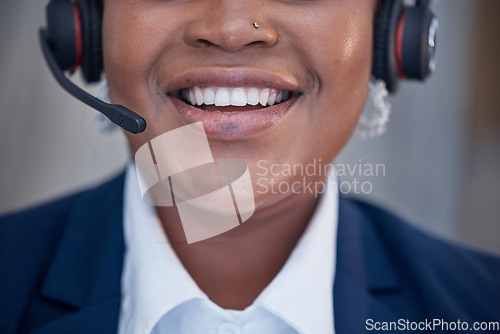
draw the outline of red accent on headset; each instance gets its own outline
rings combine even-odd
[[[403,56],[402,52],[403,48],[403,35],[405,23],[405,14],[403,14],[400,19],[398,24],[396,36],[396,58],[398,70],[398,74],[400,79],[405,80],[407,79],[403,72]]]
[[[73,9],[75,28],[76,51],[76,62],[72,69],[73,71],[81,65],[83,49],[82,42],[82,36],[81,23],[79,9],[77,2],[75,1],[73,4]]]

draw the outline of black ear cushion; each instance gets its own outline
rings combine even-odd
[[[410,79],[423,80],[431,73],[431,68],[430,64],[434,55],[433,53],[434,49],[429,49],[429,34],[432,22],[435,17],[428,7],[414,7],[406,9],[405,20],[405,26],[403,38],[402,53],[402,62],[403,72],[406,77]]]
[[[88,83],[99,81],[103,70],[102,47],[102,5],[101,0],[78,0],[82,30],[82,44],[83,48],[82,61],[82,72],[85,79]]]
[[[373,58],[372,73],[374,77],[385,81],[388,91],[393,92],[397,88],[398,76],[396,53],[396,34],[399,21],[404,12],[404,6],[402,0],[381,0],[375,17],[374,32]]]
[[[76,34],[75,30],[74,11],[72,2],[65,0],[51,0],[46,7],[47,29],[50,46],[57,62],[62,71],[65,71],[75,67],[77,62],[76,40],[75,36]]]

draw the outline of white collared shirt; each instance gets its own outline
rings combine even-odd
[[[333,301],[333,288],[336,254],[336,238],[338,219],[338,195],[334,171],[328,178],[327,191],[322,197],[306,229],[281,270],[250,306],[242,310],[223,309],[209,299],[187,272],[169,243],[155,209],[141,200],[134,163],[129,165],[126,172],[124,199],[124,230],[126,251],[122,276],[122,300],[119,322],[119,334],[207,334],[259,334],[263,333],[302,334],[334,334]]]

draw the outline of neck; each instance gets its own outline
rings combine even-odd
[[[253,301],[278,273],[303,233],[311,217],[318,200],[312,196],[300,195],[294,195],[272,206],[256,211],[250,219],[240,226],[215,237],[191,244],[187,244],[179,216],[176,208],[164,207],[157,207],[158,214],[174,250],[187,270],[202,290],[207,294],[210,299],[223,308],[242,309],[250,305]]]

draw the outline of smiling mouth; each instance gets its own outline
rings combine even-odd
[[[230,141],[253,138],[264,134],[270,129],[283,122],[287,117],[304,95],[304,89],[292,75],[281,75],[271,72],[253,68],[232,68],[210,67],[192,69],[171,78],[167,84],[162,86],[173,108],[167,111],[173,111],[179,121],[178,125],[202,122],[206,133],[210,138]]]
[[[296,95],[295,92],[273,88],[245,87],[230,87],[208,86],[194,86],[177,91],[174,96],[194,107],[208,112],[212,112],[228,114],[237,114],[247,111],[264,109],[286,102]]]

